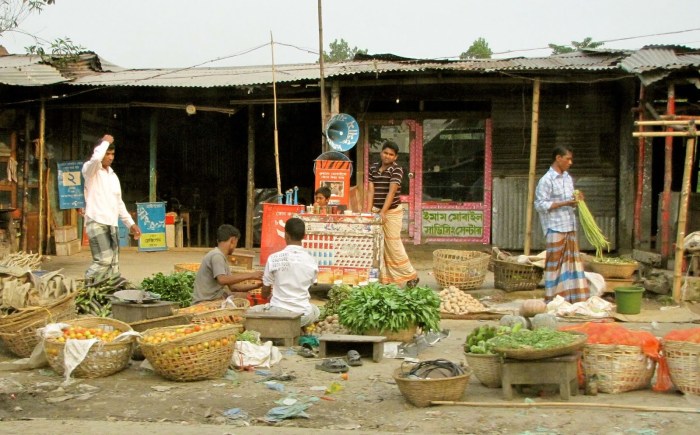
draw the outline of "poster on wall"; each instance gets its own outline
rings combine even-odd
[[[84,189],[84,180],[81,171],[84,161],[65,161],[57,163],[57,182],[59,197],[59,208],[63,210],[68,209],[85,208]]]
[[[350,172],[349,168],[344,168],[340,169],[334,168],[316,168],[316,175],[315,188],[324,187],[328,187],[331,191],[331,196],[329,202],[332,205],[349,205],[350,180]]]
[[[166,211],[166,202],[150,202],[148,203],[136,203],[137,207],[137,223],[141,230],[141,235],[138,241],[138,251],[160,251],[167,250],[166,237],[165,215]]]

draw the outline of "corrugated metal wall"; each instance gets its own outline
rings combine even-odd
[[[506,177],[493,179],[492,238],[492,244],[506,250],[522,251],[524,245],[528,182],[527,177]],[[617,228],[616,207],[616,180],[612,178],[586,177],[578,178],[572,170],[577,188],[585,194],[586,202],[595,218],[598,225],[611,243],[611,250],[616,249]],[[537,212],[533,210],[532,235],[532,250],[545,250],[545,243]],[[585,238],[579,224],[579,241],[581,250],[594,250]]]

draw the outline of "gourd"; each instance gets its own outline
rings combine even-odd
[[[556,316],[552,314],[545,313],[536,314],[531,321],[532,325],[532,329],[535,330],[546,328],[556,330],[557,324]]]
[[[528,319],[522,316],[510,315],[505,315],[500,319],[499,324],[504,326],[513,327],[517,324],[521,324],[523,329],[528,329],[529,325]]]
[[[524,317],[532,317],[538,314],[546,312],[546,304],[543,300],[539,299],[529,299],[524,301],[520,309],[520,315]]]

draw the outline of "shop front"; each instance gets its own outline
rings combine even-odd
[[[397,119],[373,119],[366,122],[365,171],[367,175],[369,165],[377,160],[383,143],[389,139],[398,144],[400,151],[397,163],[404,168],[405,174],[400,191],[402,203],[408,211],[404,218],[403,234],[406,240],[418,244],[433,242],[465,242],[486,244],[490,242],[492,189],[491,174],[491,121],[486,113],[473,113]]]

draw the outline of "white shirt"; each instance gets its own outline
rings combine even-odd
[[[82,173],[85,180],[85,198],[86,204],[85,215],[90,219],[104,225],[117,226],[120,218],[128,229],[135,223],[123,202],[119,179],[111,167],[103,168],[102,161],[110,144],[104,140],[100,145],[95,148],[90,160],[83,164]]]
[[[278,307],[306,315],[312,312],[308,288],[315,282],[318,272],[318,266],[316,260],[299,245],[287,245],[285,249],[269,256],[265,268],[263,276],[263,284],[272,287],[272,296],[270,302],[270,307]]]

